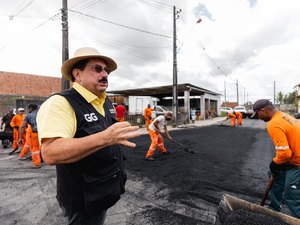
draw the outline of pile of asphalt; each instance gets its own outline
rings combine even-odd
[[[219,217],[220,225],[264,225],[268,224],[273,225],[289,225],[279,219],[266,215],[262,214],[258,212],[255,212],[243,209],[237,209],[239,210],[234,210],[227,213],[219,213]]]

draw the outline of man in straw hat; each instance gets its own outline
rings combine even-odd
[[[77,50],[72,58],[64,62],[61,69],[63,75],[66,79],[74,82],[72,88],[61,92],[52,96],[41,105],[37,118],[40,143],[42,143],[42,156],[45,163],[49,165],[56,165],[57,175],[57,198],[61,207],[65,212],[68,218],[68,224],[103,224],[105,219],[107,209],[114,205],[125,191],[126,174],[124,170],[123,145],[132,148],[137,145],[127,140],[140,135],[138,126],[132,126],[127,122],[117,122],[114,107],[105,92],[108,86],[108,75],[118,67],[114,60],[101,54],[94,48],[85,47]]]
[[[283,200],[290,210],[291,214],[295,217],[300,218],[300,121],[285,113],[276,110],[272,103],[266,99],[260,99],[255,102],[253,106],[253,112],[252,118],[256,117],[266,122],[268,122],[267,127],[268,132],[274,144],[276,150],[276,154],[269,166],[271,172],[274,178],[274,182],[270,190],[271,200],[269,207],[277,211],[281,211],[281,203]]]

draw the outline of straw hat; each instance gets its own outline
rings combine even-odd
[[[100,54],[99,51],[93,48],[88,47],[84,47],[76,50],[74,54],[74,57],[70,59],[65,61],[62,65],[61,70],[63,76],[68,80],[72,80],[72,70],[75,64],[82,60],[86,59],[95,58],[101,59],[105,61],[107,66],[110,71],[113,71],[117,69],[117,65],[115,61],[112,59],[106,56]]]

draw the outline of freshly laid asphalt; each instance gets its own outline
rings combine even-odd
[[[267,174],[268,165],[275,153],[273,145],[266,131],[264,121],[245,119],[242,126],[233,128],[229,126],[229,121],[223,122],[225,118],[219,117],[212,120],[200,121],[176,128],[169,127],[170,133],[173,139],[193,150],[196,154],[187,153],[180,145],[165,140],[165,145],[169,153],[164,156],[157,150],[154,155],[155,161],[146,161],[144,158],[151,141],[145,129],[141,127],[141,136],[132,140],[138,145],[135,149],[125,149],[126,163],[128,178],[126,185],[126,191],[117,204],[108,210],[106,221],[105,225],[139,225],[143,224],[150,225],[168,225],[211,224],[215,223],[218,206],[223,193],[229,194],[253,203],[259,203],[265,190],[268,180]],[[12,148],[0,150],[0,174],[1,178],[0,187],[0,217],[1,225],[17,224],[22,225],[56,225],[65,224],[65,220],[60,211],[55,197],[56,193],[56,180],[55,167],[44,165],[39,169],[33,169],[30,161],[18,161],[18,154],[8,155]]]

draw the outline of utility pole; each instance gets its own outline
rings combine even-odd
[[[239,91],[238,84],[238,80],[236,80],[237,96],[237,105],[239,105]]]
[[[224,81],[224,97],[225,103],[225,107],[227,107],[226,102],[226,81]]]
[[[67,0],[62,0],[62,10],[61,8],[62,16],[62,63],[69,59],[69,53],[68,34],[68,13]],[[62,85],[61,83],[62,90],[69,89],[71,83],[62,76]]]
[[[173,115],[175,118],[175,120],[173,126],[177,127],[178,123],[178,94],[177,75],[177,54],[176,35],[176,19],[180,18],[178,14],[181,12],[181,8],[179,11],[176,11],[176,7],[174,5],[173,8],[173,96],[172,109]]]
[[[244,90],[244,106],[246,102],[245,97],[245,87]]]

